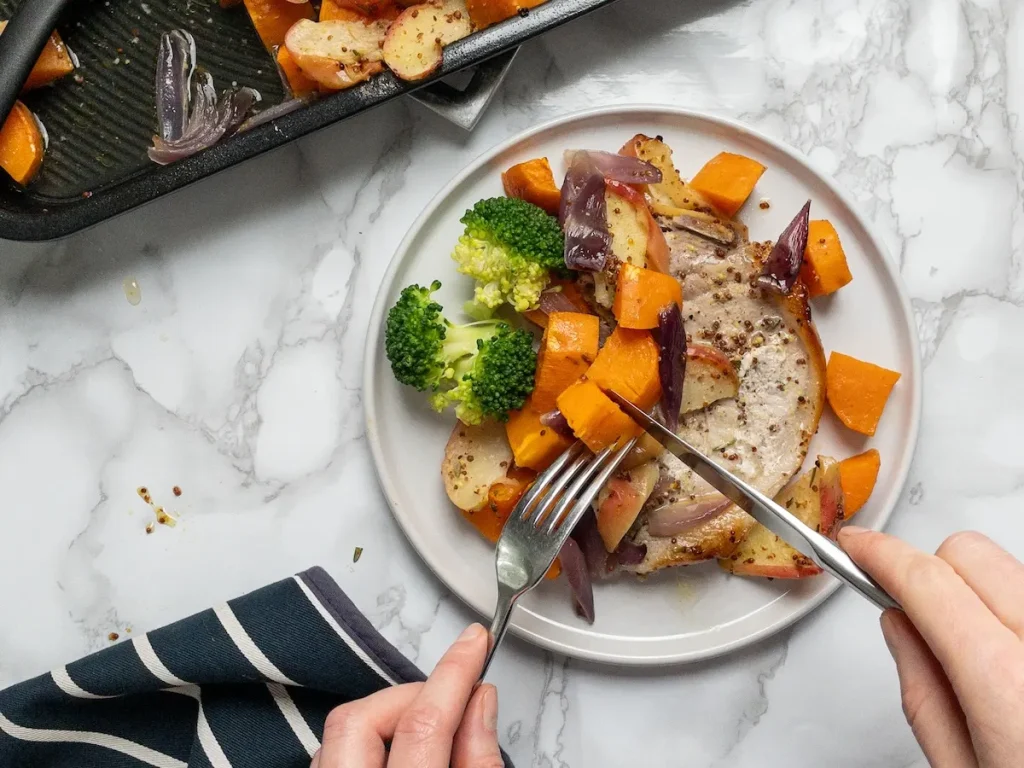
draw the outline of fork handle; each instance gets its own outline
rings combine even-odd
[[[489,632],[489,649],[478,681],[483,681],[486,676],[498,646],[503,639],[508,629],[512,610],[519,596],[517,593],[499,584],[499,594],[495,614]]]

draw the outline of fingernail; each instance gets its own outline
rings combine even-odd
[[[483,627],[479,624],[474,623],[467,627],[455,642],[460,643],[475,642],[479,640],[481,636],[485,631]]]
[[[851,536],[855,536],[863,534],[868,532],[868,529],[861,527],[853,525],[846,525],[840,530],[844,535]]]
[[[492,685],[484,686],[482,703],[483,723],[485,729],[489,732],[496,733],[498,716],[498,704],[496,690]]]

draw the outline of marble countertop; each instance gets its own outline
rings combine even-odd
[[[540,121],[590,106],[634,102],[667,102],[738,118],[798,148],[850,190],[888,244],[913,298],[926,369],[923,425],[918,454],[890,530],[929,550],[955,529],[980,528],[1019,555],[1023,552],[1024,412],[1017,397],[1024,375],[1024,10],[1011,0],[701,0],[624,0],[526,46],[492,109],[470,136],[407,99],[338,125],[70,239],[43,245],[0,243],[0,486],[4,492],[0,545],[0,685],[9,684],[110,644],[112,633],[142,632],[315,564],[323,564],[384,634],[427,669],[473,615],[432,577],[393,522],[375,481],[365,441],[360,391],[363,346],[371,303],[390,256],[419,210],[459,167],[497,142]],[[519,766],[669,765],[710,766],[925,766],[901,713],[897,680],[871,608],[854,594],[839,593],[798,626],[756,647],[709,663],[643,673],[568,661],[512,639],[496,661],[502,741]],[[182,517],[177,527],[144,530],[154,516],[135,491],[140,485]],[[143,300],[135,307],[125,298],[124,280],[137,280]]]

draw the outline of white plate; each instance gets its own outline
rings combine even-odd
[[[392,261],[376,301],[367,340],[364,391],[368,436],[379,479],[393,512],[417,551],[449,589],[488,618],[497,600],[492,549],[451,506],[444,493],[439,466],[455,417],[432,413],[422,395],[395,382],[383,350],[384,315],[405,285],[441,279],[444,287],[436,296],[456,322],[463,302],[473,294],[471,280],[457,274],[449,255],[462,229],[459,218],[476,200],[502,194],[500,171],[515,163],[542,155],[549,157],[559,177],[565,148],[616,150],[636,133],[664,136],[684,178],[692,176],[705,161],[724,149],[756,158],[768,168],[741,214],[754,240],[775,239],[806,199],[812,198],[812,218],[827,218],[837,227],[855,280],[832,297],[813,302],[815,321],[826,351],[835,349],[901,372],[876,435],[868,441],[841,426],[827,409],[810,452],[843,458],[872,446],[882,453],[882,467],[872,499],[856,517],[857,524],[880,529],[889,518],[906,479],[916,443],[921,405],[920,361],[911,306],[883,246],[843,192],[794,151],[742,125],[698,113],[664,107],[638,106],[601,109],[567,117],[532,129],[481,156],[447,185],[416,221]],[[661,572],[642,582],[631,577],[595,585],[596,623],[591,626],[574,616],[565,580],[545,583],[524,598],[514,614],[512,630],[521,637],[563,654],[620,664],[655,665],[707,658],[763,639],[808,613],[839,586],[827,574],[797,582],[731,578],[713,562]],[[768,197],[771,208],[761,211],[758,202]]]

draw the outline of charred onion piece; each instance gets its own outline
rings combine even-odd
[[[651,163],[631,156],[626,156],[602,151],[588,150],[566,151],[566,164],[570,166],[585,156],[599,172],[607,179],[628,184],[645,184],[660,183],[663,177],[662,172]]]
[[[697,498],[680,501],[660,507],[648,513],[648,532],[653,536],[665,537],[680,534],[712,518],[729,507],[730,501],[719,494],[711,494]]]
[[[789,293],[798,279],[803,260],[808,238],[810,200],[808,200],[800,211],[779,237],[763,266],[762,272],[758,279],[759,284],[785,294]]]
[[[686,350],[686,334],[681,310],[678,304],[674,304],[661,310],[659,314],[659,341],[660,347],[659,376],[662,389],[661,404],[662,416],[667,427],[674,432],[678,427],[687,357]]]
[[[576,613],[589,623],[593,623],[595,616],[592,582],[587,563],[582,550],[577,541],[570,536],[563,545],[559,554],[559,559],[572,591]]]
[[[697,212],[688,212],[675,216],[670,223],[672,227],[690,232],[720,245],[730,247],[734,245],[736,237],[735,231],[715,217]]]
[[[598,272],[604,269],[610,249],[611,236],[608,230],[605,196],[605,178],[585,155],[578,154],[570,167],[563,184],[560,211],[560,218],[565,236],[565,264],[569,269]]]
[[[566,437],[576,438],[569,424],[563,414],[557,409],[541,415],[540,422],[545,426],[549,427],[559,434]]]

